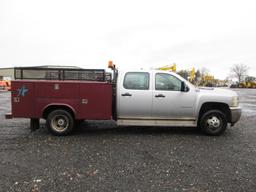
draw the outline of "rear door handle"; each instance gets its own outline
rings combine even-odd
[[[125,93],[120,95],[124,96],[132,96],[132,94],[128,93]]]
[[[165,95],[161,94],[157,94],[159,95],[155,95],[156,98],[163,97],[164,99]]]

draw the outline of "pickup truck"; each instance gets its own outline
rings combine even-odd
[[[111,81],[101,80],[97,78],[92,81],[71,78],[63,80],[64,72],[58,75],[58,78],[42,79],[37,80],[37,77],[12,81],[12,113],[6,114],[6,118],[31,118],[31,128],[35,129],[39,127],[39,118],[46,119],[46,127],[53,135],[66,135],[71,133],[75,126],[82,120],[114,120],[118,126],[157,126],[180,127],[199,127],[206,135],[220,135],[226,130],[228,123],[232,126],[240,119],[241,113],[241,109],[237,93],[228,89],[214,88],[202,88],[196,87],[176,73],[156,70],[141,70],[119,71],[111,66],[113,70],[113,77]],[[26,71],[16,73],[24,75]],[[48,76],[53,73],[47,72]],[[104,70],[102,75],[105,76]]]

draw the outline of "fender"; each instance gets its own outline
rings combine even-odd
[[[71,106],[67,104],[61,103],[51,103],[47,105],[42,109],[44,110],[41,110],[42,117],[45,118],[46,113],[48,110],[54,108],[52,109],[56,108],[55,109],[61,108],[62,110],[63,108],[65,109],[69,109],[73,114],[75,119],[76,119],[77,113],[75,109]]]

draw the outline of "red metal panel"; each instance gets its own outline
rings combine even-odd
[[[112,87],[110,84],[104,83],[81,83],[80,86],[80,97],[79,114],[79,118],[82,119],[111,119],[112,117]]]
[[[50,98],[48,99],[57,98],[76,99],[80,98],[79,97],[79,82],[53,81],[41,81],[43,82],[38,81],[36,82],[35,83],[35,97],[37,98],[41,98],[45,99]]]
[[[70,108],[74,111],[75,116],[76,118],[76,113],[78,108],[79,102],[79,82],[59,81],[44,81],[39,83],[37,82],[35,86],[35,95],[36,111],[36,115],[40,117],[42,117],[43,112],[47,107],[52,105],[57,106],[66,106]]]
[[[19,80],[12,82],[13,89],[12,96],[12,111],[13,117],[38,118],[42,117],[43,110],[48,106],[54,105],[58,105],[67,106],[73,110],[77,119],[112,119],[112,87],[110,84],[103,82],[92,82],[70,81],[29,81]]]
[[[36,99],[36,116],[42,118],[43,113],[47,108],[52,106],[56,106],[56,108],[61,107],[66,107],[72,110],[74,113],[75,118],[77,118],[77,110],[79,106],[78,99],[68,99],[62,98],[54,99],[49,98],[45,99],[41,98],[37,98],[39,99]]]
[[[33,84],[32,82],[16,81],[12,81],[12,111],[13,117],[26,117],[30,118],[31,117],[35,117],[34,104],[34,91]]]

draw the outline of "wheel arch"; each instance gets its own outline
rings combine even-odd
[[[226,117],[228,122],[231,122],[231,112],[228,104],[219,102],[206,102],[202,104],[200,109],[199,112],[198,118],[198,122],[200,122],[200,118],[202,117],[204,113],[210,110],[219,110],[224,113],[224,114]]]
[[[54,103],[56,104],[50,104],[45,107],[42,112],[42,116],[45,120],[49,114],[50,113],[55,110],[60,109],[68,111],[72,116],[75,120],[76,118],[76,112],[72,106],[64,104],[60,104]]]

